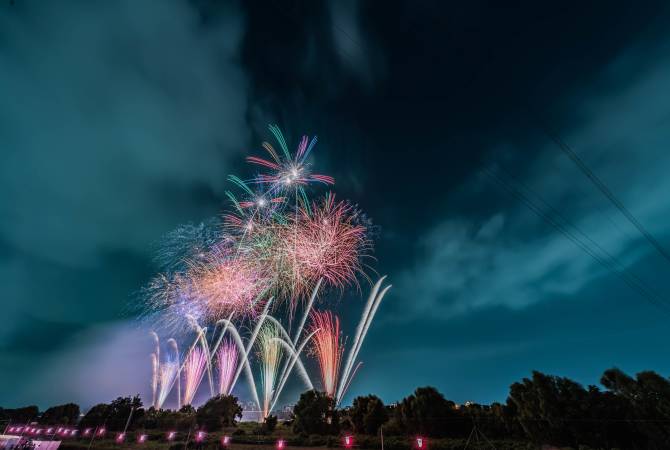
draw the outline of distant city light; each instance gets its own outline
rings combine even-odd
[[[170,441],[174,440],[176,436],[176,431],[171,431],[167,433],[167,440]]]
[[[196,435],[196,442],[203,442],[205,438],[206,434],[204,431],[198,431]]]
[[[222,441],[222,445],[227,447],[230,443],[231,437],[226,435],[227,436],[223,436]]]
[[[138,443],[144,443],[146,441],[147,437],[147,435],[146,434],[142,434],[138,436]]]

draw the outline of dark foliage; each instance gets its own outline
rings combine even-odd
[[[333,399],[324,393],[315,390],[311,390],[302,393],[298,402],[295,406],[293,412],[294,416],[293,427],[294,432],[298,433],[315,434],[321,435],[328,434],[336,434],[339,430],[339,419]]]
[[[139,395],[132,397],[120,397],[108,404],[100,404],[96,405],[89,410],[80,422],[80,427],[95,427],[103,424],[108,430],[113,431],[123,430],[128,422],[128,430],[134,430],[138,424],[143,422],[144,411],[142,408],[142,403]]]
[[[355,397],[352,407],[349,412],[350,419],[354,429],[358,433],[376,435],[380,426],[388,420],[388,414],[382,401],[379,397],[372,395]]]
[[[6,409],[0,408],[0,420],[6,421],[14,423],[25,423],[29,421],[36,420],[39,414],[39,410],[37,406],[26,406],[26,407],[11,409]]]
[[[224,427],[234,426],[237,419],[242,417],[243,410],[239,404],[237,398],[231,395],[221,395],[210,398],[204,405],[198,408],[196,415],[197,423],[205,429],[209,431],[217,431]]]
[[[264,431],[268,433],[272,433],[276,428],[278,421],[278,420],[277,416],[271,415],[270,415],[264,419],[263,426]]]
[[[80,409],[78,405],[73,403],[67,403],[67,404],[50,407],[40,416],[40,424],[54,425],[58,424],[65,425],[71,425],[76,424],[79,420]]]

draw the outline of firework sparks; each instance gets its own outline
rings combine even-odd
[[[230,248],[222,248],[210,252],[204,262],[193,265],[189,273],[189,277],[192,297],[204,307],[208,318],[216,320],[233,312],[240,314],[253,314],[259,306],[258,299],[267,289],[268,279],[263,273],[261,268],[248,258],[233,256]]]
[[[201,347],[197,346],[191,350],[186,358],[183,370],[184,372],[184,391],[183,398],[184,404],[191,404],[204,375],[208,364],[208,355]]]
[[[334,398],[336,394],[338,379],[340,365],[344,348],[340,339],[340,329],[339,318],[330,311],[314,311],[312,314],[312,324],[311,328],[315,333],[313,339],[313,352],[316,356],[318,360],[320,368],[322,383],[326,394]]]
[[[236,372],[238,357],[238,351],[233,341],[227,338],[220,346],[217,352],[217,364],[219,380],[219,395],[229,395],[232,389],[232,383]]]
[[[364,274],[361,264],[361,258],[367,254],[371,246],[366,234],[367,230],[365,226],[356,222],[356,211],[346,202],[335,202],[335,196],[329,193],[320,204],[314,204],[311,211],[301,207],[297,217],[289,220],[289,224],[282,229],[283,236],[279,241],[282,246],[280,253],[284,262],[290,265],[290,282],[292,286],[300,286],[296,291],[303,296],[321,278],[331,287],[341,289],[350,284],[357,284],[357,274]]]
[[[161,364],[159,370],[159,382],[160,388],[156,399],[155,408],[157,409],[161,409],[179,372],[179,362],[173,359],[169,359]]]
[[[273,324],[265,324],[261,330],[258,338],[259,356],[261,367],[262,407],[263,418],[269,416],[275,390],[275,385],[277,381],[277,376],[279,371],[279,367],[283,352],[283,348],[279,341],[280,339],[280,330]]]

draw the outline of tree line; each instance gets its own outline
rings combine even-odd
[[[442,441],[450,439],[466,440],[476,426],[478,433],[491,441],[504,440],[578,448],[665,449],[670,441],[670,380],[652,371],[642,372],[633,377],[616,368],[605,371],[600,380],[602,387],[582,385],[568,378],[548,375],[535,371],[531,376],[511,385],[506,403],[456,405],[433,387],[420,387],[397,403],[386,405],[375,395],[357,396],[350,407],[337,409],[332,398],[319,391],[304,392],[295,406],[291,419],[279,425],[276,416],[270,416],[253,431],[257,434],[272,434],[278,426],[295,437],[293,444],[299,444],[314,436],[334,437],[351,433],[361,437],[370,447],[375,446],[381,430],[386,437],[401,436],[400,440],[387,439],[386,445],[390,450],[410,448],[406,436],[424,436],[432,441],[431,450],[439,450]],[[187,405],[177,411],[144,409],[140,397],[119,397],[110,403],[93,406],[79,422],[79,407],[73,403],[52,407],[40,414],[36,406],[14,409],[0,409],[0,419],[17,423],[35,421],[41,424],[78,424],[79,428],[103,426],[110,431],[123,430],[133,410],[128,430],[183,430],[204,429],[209,432],[235,427],[243,412],[238,401],[234,396],[215,396],[198,408]],[[243,430],[237,430],[237,436],[244,435]]]

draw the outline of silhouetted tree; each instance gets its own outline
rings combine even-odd
[[[40,423],[45,424],[61,424],[63,425],[76,424],[79,419],[80,409],[78,405],[73,403],[68,403],[62,405],[54,406],[47,409],[41,416]]]
[[[654,372],[646,371],[638,373],[635,379],[627,375],[617,368],[606,370],[601,379],[601,383],[616,397],[625,400],[626,410],[621,412],[632,426],[633,430],[628,434],[635,435],[639,440],[642,436],[645,448],[654,449],[667,448],[670,438],[670,382]],[[618,405],[620,409],[624,405]]]
[[[13,423],[27,423],[25,422],[36,420],[39,413],[39,410],[37,406],[28,406],[24,407],[11,409],[4,409],[0,408],[0,417],[2,420],[6,420]]]
[[[388,417],[386,409],[381,399],[374,395],[356,397],[353,402],[352,407],[349,412],[355,432],[373,435],[377,434],[379,427],[387,421]]]
[[[109,413],[109,405],[102,403],[94,406],[90,408],[81,420],[79,424],[80,426],[85,428],[88,427],[93,428],[104,425]]]
[[[128,430],[133,430],[137,424],[142,422],[144,413],[139,395],[132,397],[119,397],[108,404],[98,404],[91,408],[82,419],[80,423],[82,427],[93,427],[105,425],[106,428],[113,431],[123,430],[129,418],[131,419],[128,425]]]
[[[197,410],[196,416],[198,424],[205,427],[209,431],[219,430],[225,426],[234,426],[237,418],[241,418],[243,412],[242,408],[239,404],[237,398],[231,395],[220,395],[211,398]]]
[[[294,416],[293,427],[294,432],[298,433],[317,434],[333,434],[339,432],[339,422],[334,400],[323,392],[313,390],[302,393],[293,411]]]
[[[402,425],[407,432],[414,433],[418,433],[430,436],[444,436],[448,434],[449,422],[460,417],[454,403],[445,399],[444,396],[432,387],[422,387],[416,389],[414,393],[402,400],[396,409],[396,419],[398,423]]]

